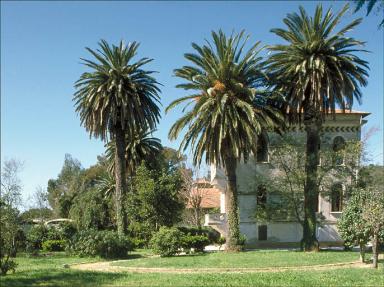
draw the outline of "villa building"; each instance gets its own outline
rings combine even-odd
[[[258,152],[257,156],[251,158],[245,163],[239,163],[236,171],[238,192],[240,223],[240,232],[246,236],[246,247],[281,247],[298,246],[302,237],[302,228],[299,223],[286,220],[258,223],[255,217],[257,204],[262,204],[258,191],[257,183],[255,183],[255,178],[272,171],[269,162],[269,155],[268,151],[269,143],[272,139],[275,141],[279,139],[279,135],[272,133],[267,133],[260,138],[263,143],[263,148]],[[345,141],[354,141],[361,140],[361,128],[366,122],[365,118],[370,113],[354,111],[344,113],[337,111],[335,120],[332,116],[327,116],[323,126],[321,141],[321,146],[328,146]],[[334,186],[338,188],[340,195],[331,198],[324,196],[320,196],[319,201],[318,212],[322,214],[325,219],[323,225],[317,228],[317,237],[321,246],[339,246],[343,243],[337,231],[336,223],[342,213],[343,207],[343,192],[342,183],[336,181]],[[223,170],[219,167],[215,166],[211,166],[211,183],[215,188],[220,190],[220,213],[210,214],[205,215],[205,225],[210,226],[225,236],[227,231],[227,226],[225,205],[226,177]],[[306,134],[303,126],[290,127],[288,133],[301,141],[305,144]]]

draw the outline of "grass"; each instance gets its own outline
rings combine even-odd
[[[191,268],[198,267],[202,268],[217,267],[228,268],[232,267],[247,268],[270,267],[301,266],[312,265],[316,265],[357,261],[359,257],[358,253],[353,252],[324,251],[316,253],[305,253],[298,251],[289,251],[270,250],[266,251],[250,251],[238,253],[208,253],[195,255],[168,257],[163,258],[155,257],[144,257],[133,260],[127,260],[111,264],[114,265],[132,267],[158,267],[181,268]]]
[[[63,264],[68,264],[84,262],[94,262],[95,258],[87,258],[67,257],[63,254],[55,254],[54,256],[48,257],[31,258],[23,257],[17,258],[19,265],[15,274],[10,274],[4,277],[0,277],[0,286],[14,287],[25,286],[56,286],[60,287],[79,286],[205,286],[322,286],[384,286],[384,263],[380,262],[380,270],[350,268],[322,271],[289,271],[274,273],[251,273],[243,274],[239,273],[213,274],[167,274],[149,273],[145,274],[139,273],[109,273],[86,271],[80,271],[63,268]],[[308,261],[308,254],[278,251],[257,251],[238,254],[211,254],[217,261],[221,255],[228,261],[233,256],[235,264],[240,264],[242,258],[245,264],[249,264],[253,260],[257,261],[271,257],[277,265],[279,256],[283,262],[288,262],[288,258],[299,258],[303,263]],[[352,255],[357,256],[356,253],[343,252],[325,253],[314,260],[324,260],[328,257],[349,259]],[[197,260],[197,257],[202,262],[212,256],[202,255],[204,256],[191,256],[183,258],[183,260]],[[133,253],[131,262],[145,259],[140,257],[144,253]],[[161,258],[146,258],[152,260],[164,260]],[[261,254],[265,254],[261,257],[257,257]],[[266,260],[264,264],[270,264]],[[170,260],[175,258],[164,258]]]

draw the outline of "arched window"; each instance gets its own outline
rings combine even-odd
[[[266,133],[264,132],[258,136],[257,144],[257,148],[256,161],[259,162],[268,162],[268,138]]]
[[[343,197],[343,187],[341,183],[337,183],[332,186],[331,195],[331,212],[340,212],[342,211]]]
[[[342,165],[344,162],[344,158],[343,151],[345,147],[346,144],[344,138],[340,136],[338,136],[334,138],[333,143],[333,150],[335,153],[335,164],[338,165]]]

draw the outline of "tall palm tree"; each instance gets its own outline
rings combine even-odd
[[[306,181],[304,193],[305,199],[304,205],[305,213],[305,221],[303,233],[302,245],[305,250],[318,250],[318,242],[316,238],[316,209],[318,202],[319,191],[316,183],[317,179],[317,167],[319,162],[320,134],[325,114],[335,114],[336,107],[340,107],[343,111],[351,109],[355,98],[360,104],[362,95],[359,85],[365,86],[367,82],[367,75],[368,63],[356,56],[355,52],[365,51],[360,48],[365,43],[346,36],[346,33],[358,25],[362,21],[358,18],[336,32],[335,30],[348,8],[347,4],[335,15],[330,8],[323,16],[322,6],[318,5],[313,17],[309,17],[304,9],[300,6],[300,13],[288,14],[283,22],[287,25],[287,29],[272,29],[271,31],[289,43],[273,46],[269,48],[272,53],[268,61],[267,71],[273,82],[275,91],[283,94],[287,103],[286,112],[293,122],[302,122],[305,127],[307,137],[306,150]]]
[[[237,163],[242,159],[247,160],[252,151],[256,155],[255,140],[263,128],[273,127],[279,118],[279,114],[272,108],[260,101],[256,88],[263,84],[264,76],[262,72],[261,59],[258,55],[260,42],[255,43],[247,52],[243,52],[248,37],[244,38],[244,32],[228,37],[221,31],[212,33],[213,42],[202,46],[192,43],[195,53],[186,53],[184,57],[194,65],[175,69],[175,75],[187,81],[187,82],[176,86],[185,90],[193,90],[192,94],[175,100],[167,107],[166,112],[183,102],[191,108],[183,116],[174,123],[169,132],[169,139],[176,139],[184,128],[188,128],[180,145],[180,150],[186,150],[190,145],[193,152],[193,161],[195,165],[200,165],[205,154],[205,163],[223,166],[227,177],[227,185],[225,202],[228,221],[227,248],[233,251],[239,250],[239,221],[236,179],[236,171]]]
[[[125,155],[126,143],[125,134],[145,127],[154,128],[160,119],[159,100],[159,92],[158,83],[151,75],[153,71],[145,71],[141,67],[153,60],[144,57],[133,63],[139,45],[136,41],[124,46],[122,40],[118,46],[110,45],[104,39],[99,43],[99,47],[96,51],[86,48],[96,60],[82,59],[84,65],[92,70],[83,73],[75,84],[76,91],[73,98],[75,102],[76,110],[80,116],[81,123],[91,135],[105,141],[109,138],[114,140],[116,152],[114,162],[115,160],[116,202],[117,230],[119,234],[123,234],[125,230],[124,217],[124,211],[122,207],[126,191],[125,168]]]
[[[148,159],[156,157],[162,149],[161,141],[157,138],[152,136],[153,130],[149,130],[141,129],[134,132],[132,135],[128,133],[126,135],[125,166],[126,173],[128,177],[134,175],[136,167],[140,165],[142,161]],[[115,168],[115,164],[114,160],[115,156],[115,144],[113,140],[105,144],[106,150],[106,155],[109,165],[108,169],[113,175]]]

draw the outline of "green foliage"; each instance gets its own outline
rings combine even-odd
[[[187,234],[189,235],[184,235],[182,239],[183,243],[182,244],[183,249],[188,253],[193,248],[195,252],[204,252],[205,245],[206,246],[210,244],[210,241],[207,236],[203,235],[191,235]]]
[[[265,99],[257,89],[262,86],[265,79],[263,72],[263,64],[259,55],[260,49],[260,42],[254,43],[248,51],[244,51],[244,47],[248,38],[243,31],[238,34],[233,34],[228,37],[221,31],[212,33],[212,42],[202,46],[192,43],[195,53],[188,53],[184,56],[194,66],[185,66],[175,70],[175,75],[187,81],[176,86],[193,93],[174,101],[167,107],[167,111],[181,104],[186,103],[187,112],[178,120],[174,123],[169,132],[169,139],[176,139],[184,128],[188,128],[179,150],[185,150],[191,145],[193,149],[193,164],[201,164],[204,154],[206,163],[225,164],[224,159],[229,156],[240,160],[243,156],[246,160],[250,153],[255,150],[254,140],[263,128],[275,127],[277,123],[281,123],[281,114],[265,104]]]
[[[243,50],[248,39],[243,30],[238,34],[233,33],[228,37],[221,30],[212,33],[212,41],[202,46],[192,43],[195,53],[186,53],[185,57],[192,65],[184,66],[174,71],[176,76],[182,78],[185,82],[176,86],[192,93],[172,102],[167,108],[167,112],[178,105],[185,104],[185,114],[173,124],[168,135],[171,140],[175,139],[186,129],[179,149],[184,151],[192,147],[194,165],[200,165],[204,158],[207,164],[221,165],[225,168],[227,176],[234,177],[228,183],[236,182],[236,163],[242,159],[247,160],[251,153],[256,154],[255,138],[265,129],[272,128],[278,128],[283,124],[281,113],[270,105],[266,93],[256,90],[265,84],[264,65],[259,55],[260,49],[260,42],[254,43],[248,51]],[[229,227],[228,240],[230,246],[236,247],[239,234],[239,218],[237,204],[237,193],[236,184],[228,185],[227,192],[233,195],[231,202],[227,202],[228,223]]]
[[[152,159],[160,155],[160,152],[162,148],[161,141],[157,138],[151,136],[154,130],[149,130],[141,129],[132,133],[126,133],[126,145],[125,154],[126,170],[128,177],[134,174],[136,169],[141,163],[143,161]],[[114,164],[115,154],[115,142],[112,140],[105,145],[106,149],[106,156],[108,161],[109,167],[108,167],[110,174],[114,174],[114,170],[115,162]]]
[[[213,229],[214,228],[208,227],[199,228],[193,227],[187,227],[183,226],[181,227],[177,227],[179,230],[183,232],[183,234],[188,235],[199,235],[204,236],[208,238],[210,244],[213,244],[218,243],[218,242],[220,238],[220,233]]]
[[[151,240],[151,246],[155,254],[159,254],[162,258],[163,257],[173,256],[181,252],[182,247],[184,242],[183,240],[184,236],[182,232],[176,228],[161,227],[158,232],[154,234]]]
[[[149,240],[153,232],[162,226],[171,226],[180,220],[184,205],[179,193],[181,189],[182,180],[179,171],[175,169],[157,171],[153,170],[149,170],[144,162],[136,169],[136,175],[133,181],[133,191],[130,192],[127,203],[128,218],[130,223],[129,230],[133,237]]]
[[[28,222],[34,219],[39,219],[43,218],[44,219],[48,219],[53,218],[53,212],[51,209],[47,208],[31,208],[25,211],[20,215],[22,220],[26,222]]]
[[[14,208],[9,204],[5,203],[0,196],[0,259],[0,264],[1,274],[4,275],[10,270],[14,270],[17,265],[10,257],[16,256],[18,241],[18,236],[20,232],[20,226],[18,210]]]
[[[366,16],[368,16],[372,11],[375,6],[376,6],[376,8],[377,12],[382,14],[384,7],[384,1],[382,0],[353,0],[356,6],[354,12],[356,12],[362,9],[364,5],[365,7],[366,5]],[[379,27],[383,28],[384,26],[384,19],[380,22]]]
[[[47,240],[42,243],[42,247],[43,251],[50,251],[48,252],[57,251],[64,251],[66,247],[67,243],[66,240]]]
[[[117,232],[113,231],[99,231],[90,229],[88,230],[83,230],[77,233],[73,239],[71,240],[69,250],[81,256],[99,256],[103,258],[125,258],[128,252],[133,250],[133,244],[129,238],[125,236],[119,236]]]
[[[96,188],[89,188],[83,191],[82,191],[74,198],[72,207],[69,214],[71,219],[75,220],[78,229],[88,229],[93,228],[101,230],[104,229],[110,229],[114,226],[113,217],[113,203],[110,198],[106,198],[103,192]]]
[[[370,236],[370,231],[367,223],[362,216],[363,212],[364,205],[363,203],[364,199],[364,195],[359,192],[361,191],[356,191],[349,199],[346,208],[344,208],[341,218],[338,221],[337,227],[340,235],[344,241],[345,246],[350,248],[357,245],[360,246],[360,245],[364,246],[369,242]]]
[[[73,236],[76,231],[73,226],[69,223],[60,223],[60,226],[48,226],[39,224],[31,227],[27,234],[27,252],[34,253],[38,252],[39,250],[43,249],[43,243],[47,241],[64,241],[68,240]]]
[[[13,260],[0,260],[0,271],[1,271],[0,275],[4,276],[5,275],[10,271],[14,272],[13,273],[16,271],[16,267],[19,265]]]
[[[350,6],[346,5],[335,15],[330,8],[324,15],[322,5],[318,4],[314,16],[310,17],[302,6],[300,12],[289,14],[283,21],[287,25],[286,29],[274,29],[270,31],[289,43],[268,47],[273,54],[269,57],[267,70],[273,83],[276,92],[283,94],[288,105],[286,110],[297,120],[301,120],[301,113],[307,114],[306,118],[314,116],[318,113],[335,113],[335,109],[338,105],[343,109],[352,107],[355,98],[360,103],[362,95],[360,87],[367,85],[368,63],[357,56],[355,52],[366,51],[360,48],[365,43],[345,35],[362,22],[361,18],[352,21],[338,31],[335,30]]]
[[[79,178],[82,171],[81,163],[70,155],[66,154],[63,166],[61,171],[57,178],[58,179],[50,179],[48,182],[48,186],[47,190],[48,194],[48,201],[53,210],[55,216],[67,218],[73,199],[77,192],[80,188],[80,182]]]
[[[59,228],[61,232],[64,239],[68,240],[72,238],[77,232],[77,229],[75,225],[71,222],[62,222],[59,224]]]
[[[80,116],[81,123],[91,135],[106,140],[108,133],[114,134],[115,128],[118,126],[124,130],[134,130],[138,128],[147,126],[153,129],[160,117],[160,110],[158,106],[160,89],[156,80],[150,75],[155,72],[142,70],[142,66],[152,61],[152,59],[144,58],[140,59],[136,62],[132,62],[137,53],[139,43],[133,42],[126,45],[121,41],[118,46],[108,44],[104,39],[99,42],[99,49],[95,51],[89,48],[85,48],[94,58],[94,60],[82,59],[84,65],[91,69],[89,72],[84,72],[75,84],[76,91],[73,98],[75,103],[76,109]]]

